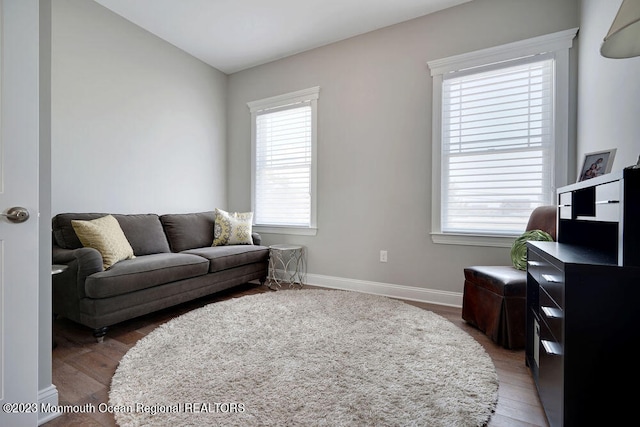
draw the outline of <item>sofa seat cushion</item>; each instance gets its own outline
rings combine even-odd
[[[265,246],[251,245],[231,245],[225,246],[205,247],[183,251],[182,253],[187,254],[197,255],[209,261],[209,272],[216,272],[254,263],[261,262],[267,262],[269,257],[269,248]]]
[[[120,262],[114,265],[111,269],[93,274],[86,279],[85,286],[85,294],[91,298],[106,298],[156,286],[162,284],[204,275],[208,272],[209,263],[207,259],[193,255],[184,254],[163,253],[142,256]]]

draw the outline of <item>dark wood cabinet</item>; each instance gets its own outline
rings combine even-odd
[[[637,207],[640,197],[639,170],[626,170],[616,175],[602,177],[558,189],[558,242],[528,242],[526,341],[526,362],[531,371],[550,426],[572,426],[613,425],[631,418],[637,393],[627,391],[636,387],[640,376],[637,372],[635,348],[640,341],[640,329],[636,323],[640,293],[640,265],[637,255],[640,251],[640,241],[632,225],[640,220],[640,216],[629,216]],[[609,184],[612,196],[606,196],[606,203],[597,203],[603,193],[597,186]]]
[[[589,248],[602,255],[608,257],[607,262],[621,266],[640,266],[640,184],[640,169],[625,169],[625,170],[605,175],[558,189],[558,207],[557,242]]]

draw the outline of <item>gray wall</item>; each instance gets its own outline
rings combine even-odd
[[[85,0],[57,0],[53,2],[52,127],[52,211],[187,212],[225,206],[233,210],[250,209],[250,127],[246,102],[319,84],[319,233],[313,237],[265,235],[265,243],[296,242],[308,246],[308,271],[318,276],[394,284],[459,293],[462,289],[462,268],[470,264],[508,264],[508,249],[436,245],[430,240],[431,84],[427,61],[578,26],[580,43],[577,156],[567,168],[579,167],[585,152],[614,147],[618,149],[614,170],[632,164],[640,153],[639,128],[640,58],[613,60],[600,57],[598,50],[621,1],[587,0],[569,0],[475,0],[467,4],[235,74],[228,77],[96,4]],[[381,248],[389,252],[388,264],[377,261]]]
[[[157,213],[201,211],[226,206],[226,98],[227,76],[127,21],[94,2],[86,0],[54,0],[52,19],[52,213],[77,211]]]
[[[622,0],[582,0],[579,58],[578,138],[576,166],[581,168],[585,153],[613,148],[617,149],[612,171],[619,170],[636,163],[640,152],[640,57],[624,59],[610,59],[602,57],[599,52],[602,41],[609,29],[617,12]]]
[[[250,210],[250,118],[246,102],[313,86],[320,86],[318,130],[318,233],[315,237],[264,235],[265,243],[288,242],[304,244],[308,249],[308,271],[314,281],[326,282],[324,276],[352,281],[366,290],[372,282],[460,293],[463,287],[463,267],[475,264],[510,264],[509,249],[432,244],[429,233],[431,221],[431,83],[427,61],[580,26],[579,0],[477,0],[463,5],[231,75],[229,79],[228,126],[229,147],[228,180],[229,207],[234,210]],[[379,263],[380,249],[388,250],[388,263]]]

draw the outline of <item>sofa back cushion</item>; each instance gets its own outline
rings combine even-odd
[[[160,216],[160,220],[164,228],[170,247],[173,252],[179,252],[190,249],[212,246],[214,234],[215,215],[213,211],[208,212],[179,214],[167,214]]]
[[[154,214],[113,214],[120,225],[136,256],[170,252],[170,248],[158,215]],[[76,249],[83,246],[76,234],[71,224],[71,220],[91,220],[106,216],[106,213],[64,213],[54,216],[52,222],[52,227],[55,243],[60,247],[66,249]]]

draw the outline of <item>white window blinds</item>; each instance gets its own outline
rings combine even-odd
[[[256,115],[255,129],[256,134],[255,161],[255,197],[254,216],[256,225],[304,226],[309,227],[311,222],[312,122],[312,108],[310,100],[282,107],[260,111]]]
[[[554,150],[554,59],[541,56],[480,68],[446,74],[443,81],[442,106],[442,179],[441,201],[442,231],[456,233],[516,234],[523,231],[532,210],[539,205],[552,203],[553,156]]]

